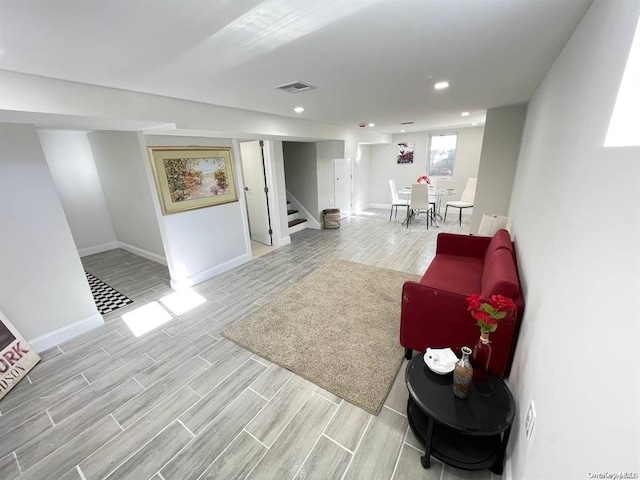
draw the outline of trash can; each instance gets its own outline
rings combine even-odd
[[[340,227],[340,209],[324,209],[323,212],[323,221],[325,229],[335,229]]]

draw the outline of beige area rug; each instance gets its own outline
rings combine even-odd
[[[407,280],[418,280],[415,275],[342,260],[334,260],[317,270],[254,313],[226,329],[221,335],[243,347],[295,373],[375,415],[379,412],[388,394],[402,362],[404,350],[399,343],[399,332],[402,284]]]

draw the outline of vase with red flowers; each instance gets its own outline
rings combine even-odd
[[[471,357],[471,361],[473,368],[473,375],[475,380],[485,380],[489,369],[489,363],[491,355],[491,347],[489,339],[489,334],[495,332],[498,326],[498,322],[506,317],[510,312],[515,311],[516,306],[512,299],[499,295],[492,295],[488,298],[483,298],[481,295],[473,294],[466,298],[471,315],[476,321],[476,325],[480,327],[480,337],[478,342],[474,347]]]
[[[431,184],[431,179],[426,175],[422,175],[417,178],[416,183],[421,184]]]

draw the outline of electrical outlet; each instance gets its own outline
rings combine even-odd
[[[532,437],[536,419],[536,413],[534,403],[535,402],[531,401],[528,408],[525,420],[525,426],[526,438],[529,439]]]

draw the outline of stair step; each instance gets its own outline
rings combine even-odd
[[[290,228],[297,225],[298,225],[307,221],[308,220],[304,219],[299,218],[299,219],[292,220],[288,222],[289,229]]]
[[[287,212],[288,215],[290,215],[300,212],[296,209],[288,209]]]

